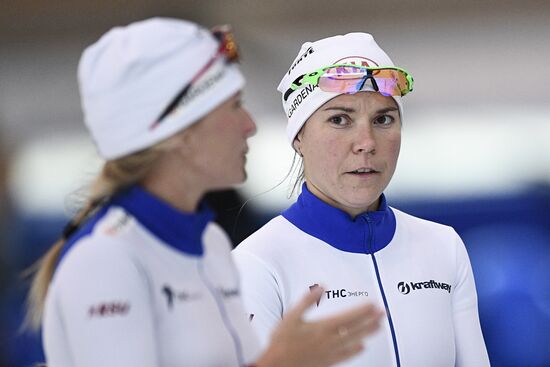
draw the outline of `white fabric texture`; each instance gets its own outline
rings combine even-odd
[[[322,105],[342,93],[323,92],[318,88],[302,88],[295,91],[288,97],[287,101],[284,100],[284,95],[298,76],[314,71],[320,68],[338,63],[348,63],[366,66],[395,66],[393,62],[389,57],[378,45],[372,36],[367,33],[356,32],[331,37],[312,42],[304,43],[288,71],[284,76],[276,89],[282,94],[283,108],[288,119],[287,130],[287,138],[292,146],[295,137],[309,117]],[[402,118],[403,116],[401,97],[393,97],[397,104]],[[367,82],[363,90],[372,90],[371,84]]]
[[[154,236],[136,220],[119,207],[111,207],[104,217],[98,221],[91,234],[81,239],[62,260],[51,283],[46,301],[43,334],[48,367],[113,367],[130,366],[153,367],[200,366],[239,366],[237,353],[232,336],[238,338],[245,363],[251,363],[258,357],[259,349],[256,338],[246,317],[239,293],[237,272],[230,256],[230,242],[224,232],[215,224],[210,223],[203,234],[204,256],[191,256],[168,246]],[[168,288],[171,294],[171,302],[166,293]]]
[[[391,315],[398,345],[401,367],[479,367],[490,366],[480,327],[477,309],[477,298],[472,271],[464,244],[452,228],[420,219],[393,209],[396,217],[396,231],[389,245],[371,255],[342,251],[302,231],[282,216],[276,217],[240,244],[233,252],[241,277],[245,305],[252,318],[252,324],[265,347],[273,329],[287,311],[296,304],[309,289],[317,284],[324,287],[325,292],[318,305],[313,307],[305,316],[311,320],[330,316],[360,304],[370,302],[385,310],[381,288],[378,284],[374,262],[376,260],[383,289]],[[388,319],[381,321],[381,329],[372,336],[365,339],[365,350],[356,357],[337,365],[341,367],[396,366],[396,358]],[[411,288],[410,282],[431,282],[450,284],[450,292],[436,287],[413,289],[407,294],[401,293],[398,286],[403,281]]]
[[[92,135],[101,156],[106,159],[115,159],[151,146],[196,122],[244,87],[244,78],[235,64],[226,64],[222,56],[207,73],[195,83],[189,91],[193,98],[187,98],[181,106],[153,129],[152,125],[177,94],[189,83],[217,52],[219,43],[208,30],[188,21],[165,18],[154,18],[137,22],[124,27],[115,27],[83,52],[78,69],[78,77],[85,122]]]

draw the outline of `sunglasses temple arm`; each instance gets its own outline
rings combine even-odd
[[[285,102],[289,99],[287,98],[295,91],[291,88],[288,88],[283,97],[283,99]]]
[[[162,114],[161,114],[157,120],[158,121],[159,121],[165,118],[174,108],[180,101],[182,98],[188,91],[192,85],[192,83],[189,83],[173,100],[165,109]]]
[[[209,68],[214,62],[219,54],[219,52],[209,60],[207,64],[202,67],[199,71],[187,85],[186,87],[177,94],[169,105],[164,109],[162,113],[157,119],[153,125],[154,126],[156,125],[167,116],[187,93],[192,86]]]
[[[283,97],[284,101],[286,102],[288,98],[293,92],[301,87],[301,82],[304,76],[305,75],[300,75],[292,82],[290,87],[289,88],[285,93]]]

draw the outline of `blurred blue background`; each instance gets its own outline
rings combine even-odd
[[[0,14],[0,366],[23,367],[43,360],[38,334],[20,331],[27,283],[19,275],[51,245],[83,197],[79,194],[94,175],[101,163],[84,131],[76,82],[77,61],[84,48],[113,26],[156,15],[193,19],[207,26],[232,23],[243,54],[242,68],[248,79],[244,99],[258,123],[258,134],[251,139],[247,168],[250,180],[237,190],[215,194],[208,198],[221,213],[220,220],[236,243],[292,202],[288,195],[290,179],[277,186],[290,170],[292,151],[286,142],[284,117],[275,88],[303,42],[352,31],[369,31],[397,64],[409,70],[415,78],[415,91],[404,99],[403,145],[397,171],[386,193],[390,205],[417,216],[453,226],[466,243],[476,279],[482,328],[493,366],[550,366],[550,143],[550,99],[548,95],[550,47],[550,1],[446,1],[426,0],[269,2],[265,1],[112,1],[107,4],[78,1],[39,2],[26,0],[3,4]],[[240,215],[236,218],[241,202],[252,198]]]

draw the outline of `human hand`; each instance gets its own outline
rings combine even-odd
[[[347,359],[361,352],[364,348],[363,341],[364,337],[370,335],[379,328],[379,323],[384,313],[371,304],[363,305],[327,318],[313,322],[304,321],[303,316],[306,310],[314,304],[324,292],[323,288],[318,287],[305,296],[295,307],[288,312],[273,333],[267,350],[257,363],[258,367],[282,366],[287,367],[320,367],[329,366]]]

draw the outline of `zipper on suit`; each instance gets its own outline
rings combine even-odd
[[[361,216],[365,221],[369,229],[368,244],[367,242],[368,249],[367,249],[371,256],[372,261],[374,266],[378,284],[383,300],[386,311],[387,317],[389,324],[396,360],[396,366],[399,367],[401,366],[397,341],[396,335],[389,307],[382,284],[380,275],[373,247],[374,235],[372,220],[367,213]]]

